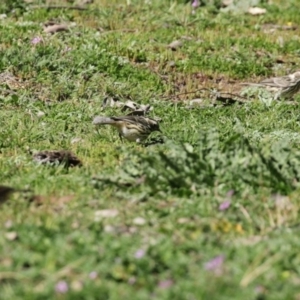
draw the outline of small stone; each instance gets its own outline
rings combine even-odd
[[[10,241],[16,240],[18,236],[17,232],[11,231],[13,232],[7,232],[5,235],[6,239]]]
[[[104,228],[104,232],[110,233],[114,233],[116,230],[114,226],[110,225],[105,225]]]
[[[95,212],[95,221],[98,221],[103,218],[113,218],[117,216],[119,212],[117,211],[119,210],[113,209],[105,209],[103,210],[99,210]]]
[[[183,44],[182,41],[178,40],[176,40],[172,42],[168,45],[168,49],[169,48],[174,51],[181,47],[182,47]]]
[[[248,13],[250,13],[252,15],[261,15],[266,13],[267,11],[266,9],[258,7],[251,7],[248,9]]]
[[[140,217],[137,217],[133,219],[133,223],[136,225],[141,225],[139,226],[145,225],[146,221],[144,218]]]
[[[37,117],[42,117],[46,114],[44,112],[40,111],[37,112]]]
[[[170,61],[168,64],[169,67],[175,67],[176,65],[175,61]]]
[[[187,218],[179,218],[177,221],[178,224],[185,224],[190,222],[191,221]]]

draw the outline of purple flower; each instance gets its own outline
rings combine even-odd
[[[206,263],[205,262],[204,268],[209,271],[215,271],[221,268],[223,264],[225,259],[224,255],[220,255],[215,257]]]
[[[223,202],[219,205],[219,210],[222,211],[226,210],[230,207],[231,203],[231,201],[229,200],[227,200]]]
[[[89,278],[93,280],[97,278],[98,274],[96,271],[93,271],[89,273]]]
[[[134,255],[134,256],[136,259],[140,259],[144,257],[145,253],[145,250],[141,249],[140,249],[136,251]]]
[[[195,9],[199,7],[200,5],[200,1],[198,0],[193,0],[192,5],[193,8]]]
[[[158,287],[162,289],[166,289],[171,287],[174,283],[173,280],[169,279],[161,281],[158,283]]]
[[[69,287],[68,286],[67,282],[62,280],[63,281],[59,281],[55,286],[55,291],[58,293],[63,294],[67,292],[68,292]]]
[[[41,42],[42,40],[42,38],[37,36],[38,37],[35,37],[31,40],[31,44],[35,45]]]

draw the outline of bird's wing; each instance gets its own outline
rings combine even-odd
[[[112,120],[117,121],[126,121],[130,123],[140,123],[141,125],[148,126],[155,125],[158,123],[157,121],[153,119],[148,117],[138,116],[122,116],[120,117],[111,117]]]

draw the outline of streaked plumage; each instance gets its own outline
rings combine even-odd
[[[125,138],[130,141],[139,143],[147,139],[148,136],[154,131],[160,131],[159,125],[158,121],[148,117],[140,116],[131,116],[109,117],[104,117],[98,116],[94,118],[93,123],[95,125],[112,125],[118,129],[120,138],[124,137]]]
[[[300,71],[295,72],[295,73],[280,77],[275,77],[267,79],[264,80],[259,83],[244,83],[244,85],[263,87],[267,89],[268,91],[276,93],[275,94],[275,99],[281,98],[285,99],[292,98],[296,93],[300,91]]]

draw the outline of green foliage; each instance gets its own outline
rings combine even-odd
[[[23,0],[2,0],[0,4],[0,12],[1,14],[8,13],[12,11],[17,15],[17,14],[21,13],[25,10],[26,6],[26,5]]]
[[[300,152],[291,146],[287,139],[271,143],[254,145],[250,140],[239,133],[227,137],[221,143],[217,131],[208,132],[202,132],[199,141],[194,145],[186,143],[182,144],[177,144],[173,142],[168,142],[165,148],[155,152],[130,154],[116,177],[112,180],[123,184],[126,179],[129,183],[145,175],[145,180],[142,190],[146,189],[152,195],[161,194],[188,197],[193,194],[198,195],[206,194],[214,188],[224,192],[230,190],[256,192],[263,187],[274,193],[288,193],[298,186],[300,163]]]

